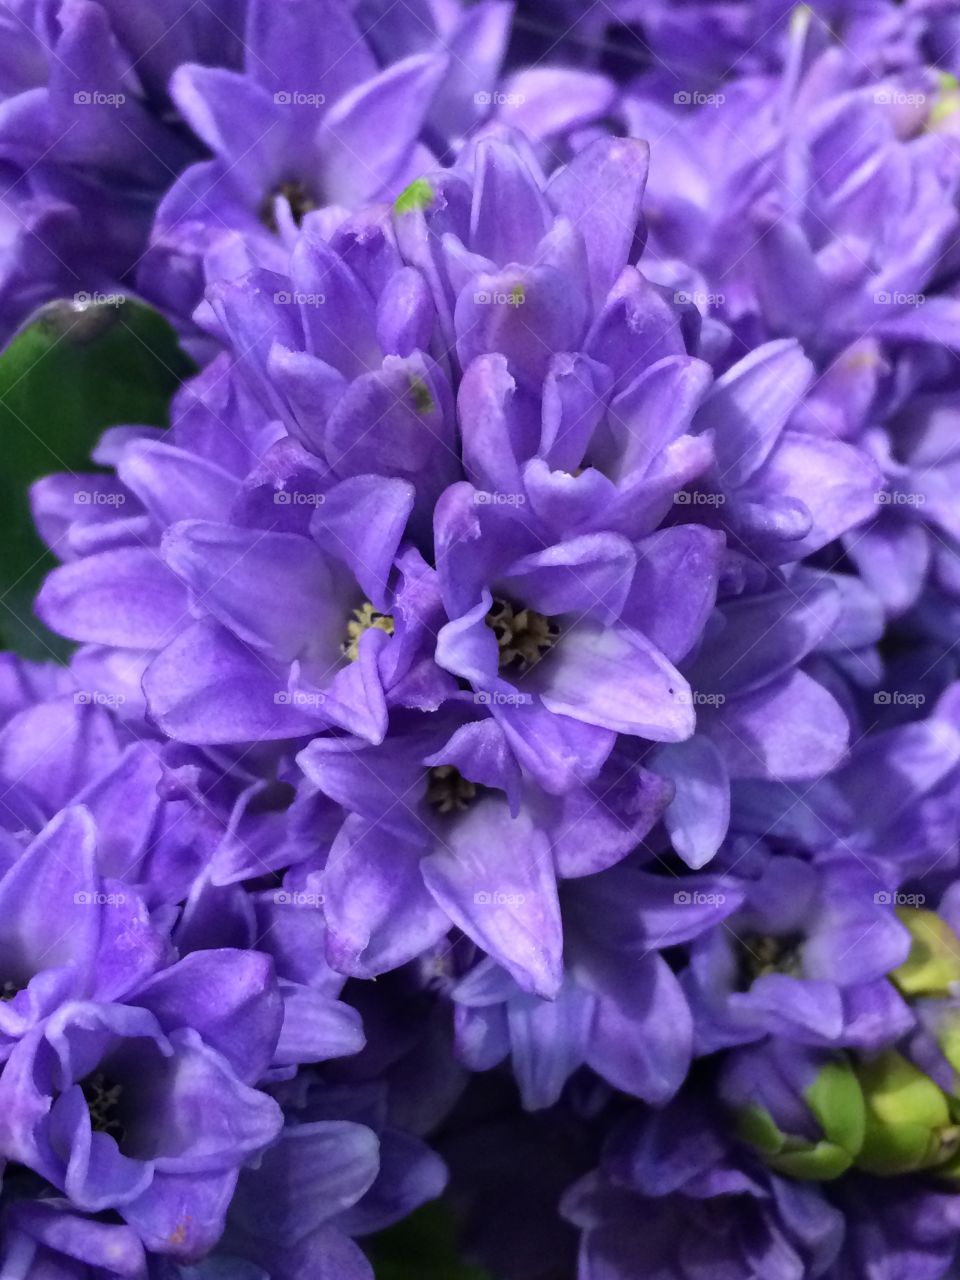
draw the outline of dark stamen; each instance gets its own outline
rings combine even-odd
[[[486,616],[486,623],[494,631],[499,650],[499,671],[522,672],[533,666],[556,643],[560,632],[552,620],[530,608],[519,608],[497,596]]]
[[[120,1101],[124,1087],[113,1082],[101,1071],[97,1071],[82,1082],[81,1087],[88,1105],[92,1129],[96,1132],[108,1134],[120,1142],[124,1134],[124,1127],[120,1113]]]
[[[465,811],[476,797],[477,788],[474,783],[464,778],[454,766],[444,765],[431,768],[428,774],[427,793],[427,802],[438,812],[442,814]]]
[[[758,977],[778,973],[794,977],[802,976],[802,947],[804,939],[800,934],[778,937],[770,935],[750,935],[740,940],[738,955],[739,987],[746,990]]]
[[[315,199],[306,187],[299,180],[289,180],[280,183],[265,199],[260,211],[260,222],[275,234],[279,229],[276,217],[275,202],[279,196],[286,199],[296,226],[300,226],[306,214],[316,209],[318,205]]]

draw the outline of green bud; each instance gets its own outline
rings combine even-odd
[[[829,1060],[820,1070],[811,1086],[805,1091],[805,1098],[812,1112],[820,1124],[825,1137],[854,1156],[859,1152],[864,1139],[866,1120],[866,1111],[860,1083],[847,1057]]]
[[[900,1054],[890,1050],[859,1066],[858,1074],[866,1106],[866,1124],[863,1144],[855,1162],[858,1167],[875,1174],[892,1175],[948,1164],[960,1146],[960,1128],[953,1124],[949,1102],[945,1094],[932,1080]]]
[[[907,960],[891,974],[891,978],[904,996],[944,996],[950,994],[953,984],[960,984],[960,940],[946,922],[933,912],[917,908],[898,908],[898,916],[910,933],[912,941],[911,949]]]
[[[797,1180],[822,1182],[836,1179],[846,1172],[854,1162],[850,1153],[831,1143],[824,1141],[797,1151],[786,1151],[781,1155],[767,1158],[766,1163],[777,1173]]]
[[[394,205],[395,213],[402,214],[418,210],[425,210],[430,208],[433,202],[435,194],[433,189],[428,180],[424,178],[418,178],[409,184],[396,200]]]
[[[960,108],[960,81],[950,73],[943,72],[938,75],[938,84],[939,90],[933,107],[928,117],[927,126],[929,130],[935,130],[945,121],[957,113]]]
[[[935,1037],[943,1055],[956,1074],[960,1077],[960,1010],[951,1009],[941,1015],[936,1026]],[[954,1093],[959,1092],[955,1086]]]
[[[827,1181],[840,1176],[850,1168],[861,1147],[865,1134],[866,1112],[860,1085],[848,1059],[839,1057],[825,1062],[803,1096],[822,1132],[822,1139],[815,1141],[782,1132],[769,1112],[758,1104],[739,1109],[737,1113],[737,1135],[757,1150],[772,1169],[788,1177],[804,1180]]]

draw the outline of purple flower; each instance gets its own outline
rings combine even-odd
[[[144,249],[157,200],[181,166],[196,157],[200,148],[172,121],[166,83],[173,68],[187,57],[235,58],[239,14],[246,0],[221,0],[194,12],[180,0],[165,0],[147,16],[142,6],[104,2],[59,0],[41,5],[14,0],[0,20],[5,53],[0,72],[0,168],[5,208],[0,239],[0,335],[4,340],[39,305],[58,296],[129,289],[131,275]]]
[[[5,791],[0,899],[6,901],[0,935],[3,1000],[0,1004],[0,1093],[4,1098],[0,1154],[24,1170],[5,1180],[7,1202],[16,1204],[2,1248],[17,1256],[41,1259],[79,1279],[83,1264],[114,1274],[145,1275],[147,1253],[198,1259],[218,1244],[240,1170],[271,1147],[284,1125],[281,1108],[267,1090],[295,1078],[300,1065],[356,1053],[364,1043],[359,1014],[338,999],[345,980],[322,963],[323,921],[317,910],[297,911],[280,889],[257,894],[215,883],[243,849],[256,877],[271,869],[256,847],[275,852],[281,819],[289,827],[287,860],[305,856],[296,847],[298,809],[289,812],[285,783],[235,777],[235,768],[181,749],[164,752],[150,737],[131,738],[135,722],[115,723],[106,694],[76,690],[69,673],[7,662],[3,687],[6,722],[0,734],[0,770]],[[373,1153],[373,1178],[391,1177],[378,1166],[376,1140],[359,1124],[331,1125],[331,1150],[356,1130]],[[95,1217],[114,1210],[127,1226],[109,1227]],[[338,1234],[329,1242],[330,1253],[356,1251]]]
[[[924,129],[934,96],[932,77],[918,69],[882,81],[866,78],[863,65],[837,45],[809,58],[813,30],[801,22],[793,38],[795,60],[774,81],[742,79],[724,87],[721,99],[682,113],[641,93],[626,105],[631,131],[648,139],[662,158],[650,181],[647,203],[651,229],[648,251],[665,279],[680,279],[690,266],[699,274],[704,308],[711,303],[749,346],[770,336],[798,335],[819,362],[867,333],[890,341],[949,342],[956,320],[956,302],[944,285],[943,260],[955,235],[954,193],[958,174],[951,140],[935,129]],[[869,253],[860,227],[874,218]],[[679,185],[674,177],[681,165],[691,180]],[[791,200],[792,173],[800,196]]]
[[[337,0],[318,4],[311,0],[272,5],[257,0],[249,6],[243,71],[186,63],[172,75],[170,90],[176,107],[214,157],[190,167],[178,178],[160,205],[141,279],[147,293],[155,292],[186,319],[201,297],[205,280],[230,279],[252,265],[283,271],[300,223],[315,209],[328,230],[359,205],[396,195],[431,162],[424,138],[470,126],[461,95],[477,79],[495,80],[504,34],[504,8],[487,3],[469,16],[446,21],[447,31],[434,33],[421,22],[408,56],[397,56],[406,42],[380,34],[387,64],[382,68],[349,6]],[[445,93],[440,88],[451,64],[456,69]],[[457,106],[452,114],[443,107],[452,100]]]
[[[655,624],[656,599],[651,589],[668,564],[678,564],[668,539],[653,539],[633,545],[621,535],[596,533],[546,545],[523,517],[477,501],[478,491],[466,484],[449,489],[436,510],[437,571],[448,620],[437,636],[437,662],[469,685],[500,726],[519,760],[548,792],[561,793],[593,775],[609,753],[617,732],[674,743],[690,736],[695,724],[687,683],[644,629]],[[676,583],[680,595],[710,591],[701,581],[716,558],[708,541],[701,561],[694,535],[692,553],[684,565],[691,580]]]
[[[564,1199],[563,1212],[582,1232],[578,1274],[582,1280],[626,1280],[655,1267],[666,1275],[692,1275],[700,1271],[738,1275],[765,1274],[781,1280],[829,1275],[843,1243],[844,1218],[814,1187],[772,1176],[736,1151],[703,1100],[687,1095],[662,1112],[626,1122],[611,1137],[602,1167],[573,1186]]]
[[[660,1106],[676,1093],[687,1074],[693,1049],[693,1022],[681,987],[660,951],[682,945],[718,924],[738,907],[738,896],[725,881],[696,876],[679,881],[623,865],[606,872],[569,883],[563,891],[566,980],[550,1003],[528,992],[489,958],[470,971],[454,989],[459,1057],[474,1071],[488,1070],[509,1056],[524,1106],[535,1110],[555,1104],[571,1075],[585,1065],[615,1088]]]
[[[0,1078],[5,1117],[0,1143],[6,1155],[33,1169],[87,1213],[115,1209],[151,1249],[196,1258],[217,1241],[239,1166],[270,1144],[282,1126],[277,1104],[235,1075],[235,1066],[188,1025],[183,1012],[184,995],[164,1005],[160,989],[145,992],[145,1004],[105,1004],[86,1001],[67,1003],[19,1043]],[[240,1053],[261,1056],[276,1030],[248,1019]],[[161,1019],[146,1007],[160,997]]]
[[[698,1053],[708,1053],[727,1045],[750,1043],[772,1033],[809,1045],[857,1045],[869,1050],[893,1042],[909,1028],[913,1018],[887,977],[909,954],[909,935],[896,916],[880,879],[852,860],[812,864],[782,853],[772,855],[757,849],[736,868],[735,884],[743,894],[743,905],[724,926],[693,942],[683,986],[693,1009]]]
[[[949,66],[954,19],[938,0],[742,4],[701,0],[529,7],[441,0],[225,0],[198,13],[176,0],[153,10],[112,0],[18,1],[0,21],[0,174],[11,186],[0,231],[0,323],[10,324],[72,278],[128,284],[158,201],[140,288],[163,302],[204,366],[173,403],[170,430],[113,426],[94,451],[90,474],[46,477],[32,491],[37,527],[60,560],[36,601],[43,621],[81,646],[64,672],[0,662],[0,1118],[2,1274],[164,1280],[373,1280],[362,1241],[445,1193],[447,1153],[471,1246],[506,1280],[570,1273],[580,1235],[579,1280],[711,1276],[941,1278],[953,1263],[960,962],[956,884],[960,749],[952,647],[960,597],[955,506],[957,86],[925,63]]]
[[[960,761],[960,738],[957,731],[957,685],[951,684],[926,717],[879,730],[863,738],[844,765],[810,787],[801,806],[789,788],[772,784],[742,784],[737,788],[735,828],[793,842],[804,851],[854,859],[877,878],[877,891],[888,895],[913,879],[932,875],[950,876],[957,867],[953,831],[960,797],[957,768]],[[871,699],[871,707],[881,709],[895,698],[893,690],[880,692]],[[927,697],[900,690],[900,697]]]

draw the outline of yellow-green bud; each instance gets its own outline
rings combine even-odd
[[[947,923],[934,912],[912,907],[898,909],[899,918],[911,934],[912,944],[908,959],[891,974],[892,979],[904,996],[945,996],[960,988],[960,940]]]
[[[947,1165],[960,1147],[960,1129],[954,1124],[948,1099],[936,1083],[896,1051],[889,1050],[858,1066],[857,1072],[866,1106],[866,1124],[863,1144],[855,1162],[858,1167],[874,1174],[890,1175]]]

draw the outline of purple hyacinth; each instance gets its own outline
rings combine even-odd
[[[63,669],[0,660],[0,1271],[9,1280],[372,1280],[383,1231],[442,1197],[465,1255],[507,1280],[633,1280],[647,1276],[942,1280],[955,1265],[960,1167],[960,861],[957,456],[958,20],[943,0],[601,4],[348,0],[222,0],[194,11],[182,0],[13,0],[0,20],[0,325],[7,334],[52,294],[136,287],[161,307],[201,366],[174,398],[167,431],[128,422],[105,431],[84,474],[47,475],[31,489],[36,526],[57,560],[35,603],[43,622],[77,646]]]
[[[322,961],[324,922],[315,902],[275,886],[253,894],[230,879],[240,848],[269,886],[280,820],[293,849],[298,825],[288,809],[294,789],[268,775],[283,771],[278,759],[244,781],[225,762],[166,749],[141,723],[116,720],[117,695],[77,688],[69,673],[6,662],[0,756],[4,792],[1,894],[12,905],[3,912],[0,1093],[5,1097],[0,1152],[7,1161],[2,1263],[52,1268],[50,1274],[81,1277],[84,1265],[141,1278],[150,1258],[200,1259],[220,1242],[242,1170],[266,1160],[282,1179],[284,1136],[294,1108],[301,1150],[309,1139],[330,1165],[325,1194],[344,1211],[377,1185],[380,1201],[395,1203],[394,1179],[405,1187],[402,1214],[443,1186],[438,1159],[394,1126],[389,1141],[398,1147],[389,1169],[380,1165],[379,1122],[336,1094],[303,1117],[301,1066],[356,1053],[365,1043],[358,1011],[338,999],[345,980]],[[300,1266],[337,1255],[367,1280],[367,1263],[348,1235],[366,1229],[357,1218],[310,1233],[293,1224]],[[252,1243],[229,1243],[240,1268],[257,1253]],[[371,1202],[370,1223],[391,1215]],[[366,1172],[358,1181],[356,1151],[362,1151]],[[292,1225],[307,1199],[289,1205]]]

